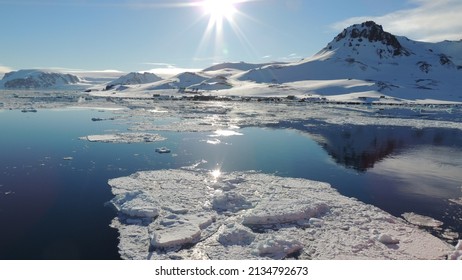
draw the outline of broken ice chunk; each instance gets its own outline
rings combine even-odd
[[[155,248],[163,248],[180,247],[184,245],[197,243],[200,239],[201,231],[199,227],[191,223],[184,224],[176,224],[170,227],[167,227],[154,231],[152,235],[151,244]]]
[[[115,208],[120,212],[131,217],[150,218],[154,218],[158,216],[159,212],[158,208],[153,205],[159,205],[153,198],[146,194],[141,191],[135,191],[129,192],[123,194],[119,194],[110,201]]]
[[[327,205],[323,203],[308,203],[298,200],[286,199],[288,200],[268,201],[262,202],[256,207],[248,212],[244,217],[243,224],[249,226],[268,225],[272,225],[296,222],[299,221],[319,216],[327,212],[329,209]]]
[[[302,244],[297,241],[290,241],[270,238],[263,242],[258,245],[258,252],[261,257],[267,257],[273,259],[283,259],[289,256],[300,252],[303,248]]]
[[[399,240],[395,238],[388,234],[382,233],[377,238],[378,241],[386,245],[398,244],[399,242]]]
[[[167,139],[158,134],[148,133],[117,133],[115,134],[93,135],[89,135],[85,137],[80,137],[81,140],[86,140],[90,142],[116,143],[129,143],[152,142],[163,141]]]
[[[417,214],[412,212],[408,212],[401,215],[405,220],[412,224],[420,226],[429,227],[439,227],[443,225],[443,222],[433,219],[433,218]]]
[[[239,224],[234,224],[234,223],[222,227],[221,231],[218,237],[218,242],[225,246],[238,245],[243,246],[251,244],[255,238],[255,234],[253,233],[245,227]]]
[[[214,210],[219,211],[226,211],[235,212],[252,207],[252,204],[246,200],[244,196],[232,191],[227,192],[218,192],[214,197],[212,201],[212,205]]]

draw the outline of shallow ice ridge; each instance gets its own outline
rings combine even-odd
[[[82,140],[87,140],[91,142],[117,143],[131,143],[148,142],[152,142],[163,141],[167,139],[158,134],[148,133],[117,133],[115,134],[91,135],[86,136],[79,138]]]
[[[111,179],[109,183],[115,196],[111,202],[118,211],[118,215],[111,224],[120,232],[119,251],[123,259],[286,259],[290,258],[309,259],[432,259],[459,258],[453,247],[416,227],[375,207],[341,195],[328,184],[304,179],[286,178],[254,172],[242,172],[222,173],[219,177],[206,170],[187,168],[183,169],[138,172],[126,177]]]

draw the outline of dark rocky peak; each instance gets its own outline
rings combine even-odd
[[[343,40],[350,43],[354,40],[361,42],[367,40],[372,43],[379,42],[387,46],[391,47],[393,56],[410,55],[410,52],[405,49],[399,42],[396,36],[383,30],[382,26],[377,24],[373,21],[367,21],[360,24],[356,24],[349,27],[345,29],[339,34],[335,37],[334,41],[339,42]]]

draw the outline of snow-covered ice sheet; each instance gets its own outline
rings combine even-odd
[[[245,172],[220,173],[190,168],[182,169],[138,172],[129,176],[108,180],[115,197],[111,202],[119,212],[111,225],[119,230],[120,238],[119,250],[123,259],[284,259],[289,258],[312,259],[445,259],[454,249],[446,243],[414,226],[375,207],[341,195],[327,183],[294,178],[285,178],[251,171]]]

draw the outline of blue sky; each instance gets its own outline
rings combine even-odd
[[[0,0],[0,23],[1,28],[0,47],[0,72],[29,68],[61,68],[65,69],[139,71],[157,68],[175,70],[204,68],[218,62],[231,61],[261,62],[274,61],[292,61],[315,54],[345,27],[369,19],[374,20],[390,32],[417,40],[438,41],[445,39],[457,40],[462,39],[462,0],[410,0],[406,1],[388,0],[358,0],[348,1],[314,0],[241,0],[233,5],[237,11],[228,20],[224,18],[222,30],[218,33],[215,28],[207,28],[210,17],[200,5],[201,0],[9,0]]]

